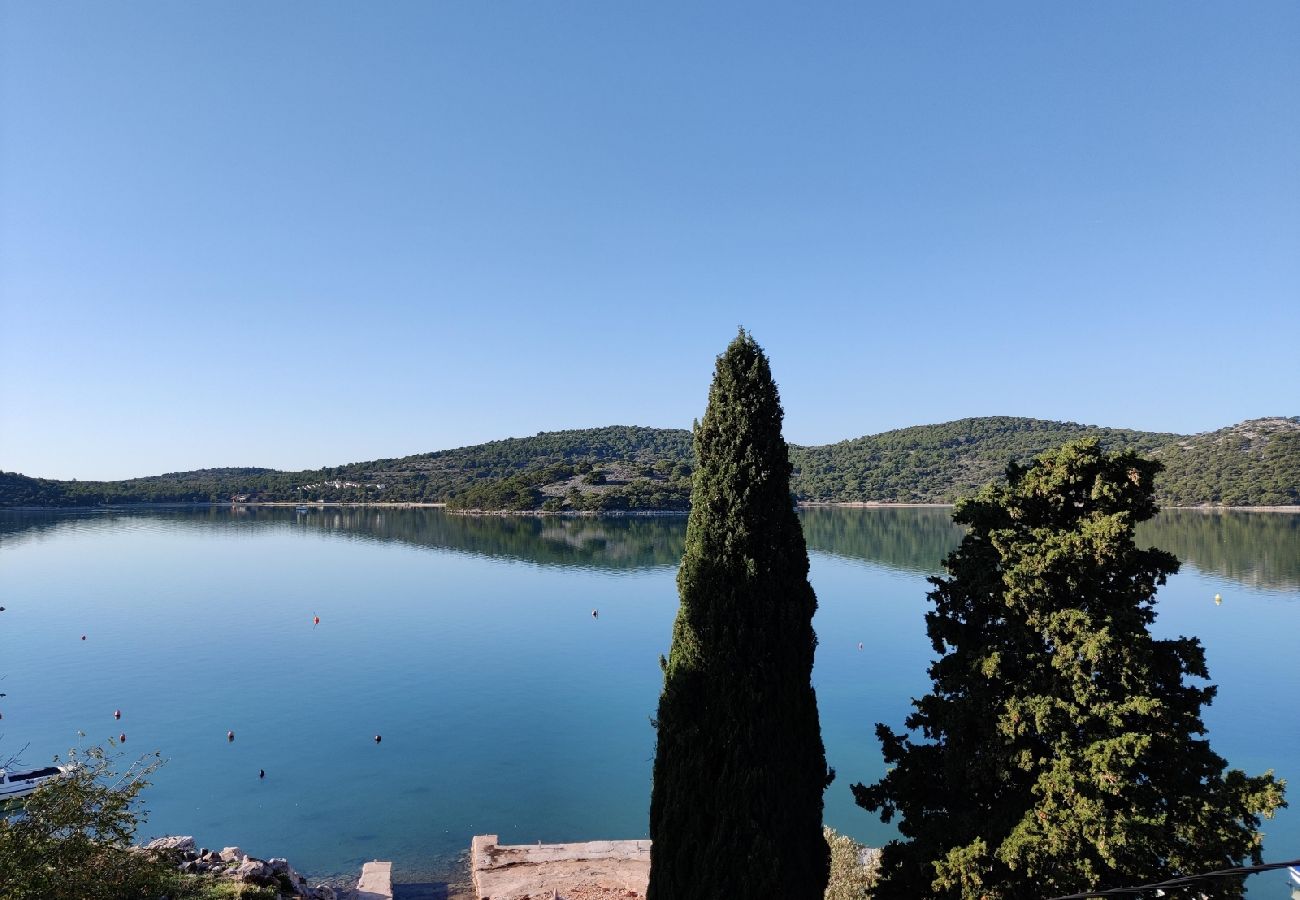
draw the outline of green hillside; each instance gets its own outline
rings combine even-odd
[[[1181,439],[1179,435],[1095,427],[1062,422],[1010,417],[984,417],[964,419],[941,424],[907,428],[819,447],[799,448],[792,456],[796,469],[795,488],[801,500],[824,502],[867,501],[914,502],[951,502],[1003,474],[1008,461],[1026,462],[1047,449],[1084,437],[1098,437],[1108,449],[1133,449],[1148,455]]]
[[[341,502],[456,502],[465,495],[483,499],[485,508],[511,508],[503,499],[517,479],[531,483],[541,477],[558,482],[572,480],[594,498],[592,508],[628,508],[628,499],[645,499],[636,508],[654,508],[655,495],[669,491],[658,508],[681,509],[689,489],[691,443],[689,431],[622,426],[554,432],[405,457],[293,472],[264,469],[208,469],[117,481],[61,481],[32,478],[14,473],[0,473],[0,506],[92,506],[134,503],[173,503],[246,501]],[[642,487],[653,488],[642,498],[636,492]]]
[[[419,455],[296,472],[252,468],[210,469],[111,482],[57,481],[0,473],[0,506],[92,506],[149,502],[183,503],[244,501],[445,502],[455,510],[682,510],[688,503],[692,460],[690,432],[684,430],[613,426],[604,428],[553,432]],[[1026,461],[1043,450],[1080,437],[1096,436],[1109,448],[1131,448],[1163,461],[1168,469],[1157,482],[1158,497],[1167,505],[1300,505],[1300,417],[1255,419],[1202,435],[1182,436],[1015,417],[982,417],[908,428],[817,447],[792,446],[793,488],[798,500],[812,502],[950,502],[1001,475],[1009,461]]]
[[[1230,506],[1300,505],[1300,417],[1249,420],[1220,430],[1179,440],[1154,454],[1167,468],[1156,484],[1162,502],[1168,505],[1197,505],[1205,503]]]

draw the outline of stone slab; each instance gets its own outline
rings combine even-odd
[[[355,900],[393,900],[392,875],[392,863],[388,861],[372,861],[364,864],[360,878],[353,896]]]
[[[471,846],[471,873],[475,896],[480,900],[628,900],[644,897],[648,881],[651,845],[649,840],[599,841],[557,844],[499,845],[497,835],[474,836]]]

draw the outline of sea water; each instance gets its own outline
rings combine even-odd
[[[681,518],[462,517],[424,508],[220,508],[0,515],[0,745],[0,753],[37,766],[66,751],[127,737],[123,757],[158,751],[167,761],[142,797],[149,814],[140,837],[182,833],[213,849],[236,844],[255,856],[283,856],[312,877],[354,876],[365,859],[392,859],[399,881],[455,880],[473,834],[497,833],[505,844],[646,837],[655,711],[677,603],[674,579],[686,528]],[[826,822],[875,846],[893,837],[894,829],[854,805],[849,786],[884,773],[874,723],[901,728],[911,698],[927,691],[926,579],[961,537],[947,509],[813,509],[802,512],[819,602],[815,678],[828,761],[839,774],[826,793]],[[1215,751],[1252,775],[1271,767],[1300,791],[1297,642],[1300,622],[1300,515],[1170,511],[1142,528],[1140,539],[1178,554],[1185,566],[1159,593],[1157,635],[1201,637],[1219,695],[1204,715]],[[1264,823],[1268,858],[1300,857],[1300,808]],[[1253,876],[1252,896],[1287,896],[1283,874]]]

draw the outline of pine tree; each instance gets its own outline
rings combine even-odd
[[[697,460],[684,555],[678,575],[680,601],[657,719],[658,734],[650,817],[653,844],[649,900],[734,897],[821,900],[827,882],[829,855],[822,831],[822,794],[829,781],[811,675],[816,640],[811,623],[817,600],[809,583],[807,550],[789,490],[791,467],[781,429],[783,414],[766,356],[744,330],[718,359],[707,410],[694,435]]]
[[[898,813],[903,840],[886,846],[876,898],[1022,898],[1131,885],[1260,861],[1259,821],[1282,805],[1284,782],[1231,770],[1210,748],[1200,714],[1216,688],[1184,681],[1209,678],[1203,648],[1195,638],[1156,640],[1151,636],[1156,588],[1178,569],[1178,560],[1161,550],[1136,548],[1133,526],[1155,514],[1152,483],[1161,466],[1131,453],[1105,454],[1093,439],[1044,453],[1029,468],[1010,467],[1005,484],[994,484],[958,507],[953,518],[970,531],[944,564],[949,576],[933,578],[927,629],[938,659],[930,668],[934,691],[917,702],[905,725],[926,739],[921,743],[877,725],[889,771],[878,784],[853,788],[858,803],[888,821]],[[1240,897],[1241,878],[1198,885],[1206,897]]]

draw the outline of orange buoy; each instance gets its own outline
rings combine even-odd
[[[320,617],[318,616],[314,616],[313,619],[313,624],[318,625],[320,621]]]
[[[115,710],[113,715],[116,720],[120,720],[122,714],[120,709]]]

